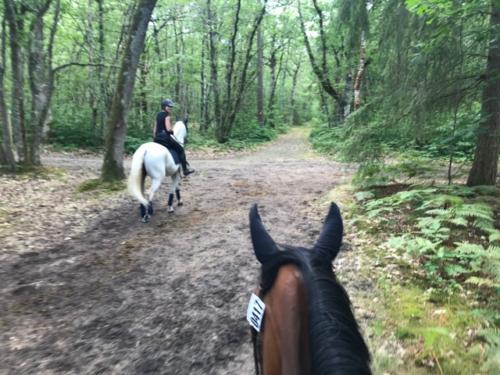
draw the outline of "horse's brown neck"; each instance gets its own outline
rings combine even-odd
[[[294,265],[284,265],[279,270],[275,282],[264,298],[266,310],[262,342],[262,349],[263,375],[307,375],[311,373],[310,354],[309,356],[306,290],[302,276],[298,268]]]

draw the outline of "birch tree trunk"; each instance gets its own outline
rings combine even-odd
[[[362,32],[361,37],[360,50],[360,54],[358,67],[354,83],[354,104],[353,106],[355,111],[361,107],[361,86],[366,66],[366,41],[364,36],[364,32]]]
[[[124,148],[127,127],[128,111],[132,96],[137,68],[141,54],[144,48],[144,43],[149,21],[157,0],[139,0],[134,13],[129,35],[123,53],[122,61],[115,93],[112,103],[110,115],[107,122],[107,128],[105,152],[101,175],[102,180],[107,181],[112,181],[123,179],[125,175],[123,166]]]
[[[264,69],[263,52],[264,48],[263,37],[263,32],[260,26],[257,33],[257,88],[257,119],[258,123],[262,128],[265,124],[264,103],[264,88],[263,81]]]
[[[490,28],[491,32],[489,50],[485,75],[486,81],[483,91],[482,100],[482,117],[479,126],[473,164],[468,177],[467,186],[488,185],[495,185],[497,176],[498,160],[500,145],[500,34],[498,31],[500,28],[500,3],[496,0],[491,0],[492,5],[490,23]]]

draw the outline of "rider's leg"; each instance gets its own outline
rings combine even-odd
[[[194,172],[194,169],[188,167],[188,164],[186,159],[186,155],[184,149],[179,144],[176,148],[177,153],[178,151],[179,157],[183,171],[184,176],[186,176]]]

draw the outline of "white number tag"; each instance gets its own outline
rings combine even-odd
[[[265,305],[261,299],[256,295],[252,294],[248,305],[247,312],[247,320],[252,327],[257,331],[260,332],[262,322],[264,317]]]

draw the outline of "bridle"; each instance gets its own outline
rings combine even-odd
[[[265,329],[264,325],[265,319],[262,321],[261,332],[259,332],[252,327],[250,328],[251,332],[254,355],[254,357],[256,375],[260,375],[262,372],[262,336],[259,334]],[[265,294],[261,285],[254,292],[262,301]]]

